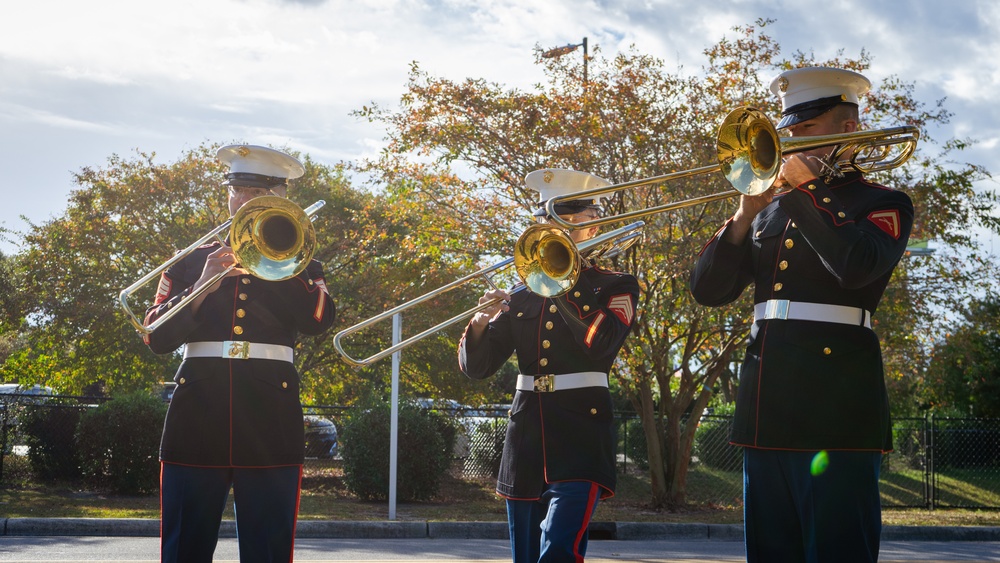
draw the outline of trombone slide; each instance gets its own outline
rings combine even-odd
[[[575,285],[575,279],[561,290],[551,292],[543,286],[536,286],[534,280],[525,279],[522,274],[522,261],[530,261],[541,245],[527,245],[532,256],[516,255],[475,272],[338,332],[333,338],[334,346],[344,361],[358,369],[369,365],[465,319],[495,304],[498,300],[492,300],[478,305],[364,359],[359,359],[349,356],[342,343],[346,337],[454,289],[471,281],[512,265],[516,267],[524,283],[515,287],[510,294],[526,289],[550,297],[561,295]],[[640,240],[644,222],[638,221],[586,241],[576,247],[566,234],[569,246],[565,250],[567,255],[579,260],[583,254],[610,256],[620,253]],[[516,246],[520,247],[523,239],[534,235],[543,228],[551,228],[551,225],[536,224],[529,227],[521,236]],[[551,268],[540,259],[537,268],[553,271],[557,269],[571,270],[571,267]]]

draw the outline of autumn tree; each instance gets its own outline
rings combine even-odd
[[[526,190],[522,180],[528,172],[549,166],[591,171],[616,183],[631,182],[716,163],[716,129],[724,114],[738,106],[755,106],[775,116],[780,110],[761,79],[795,66],[828,65],[865,71],[871,60],[865,51],[857,58],[820,60],[798,52],[789,60],[779,59],[779,45],[764,33],[771,22],[763,20],[734,29],[736,40],[724,38],[706,51],[707,63],[698,76],[665,70],[662,60],[630,50],[606,59],[598,47],[588,61],[589,75],[584,84],[581,64],[558,58],[544,58],[536,50],[536,64],[542,65],[547,81],[525,91],[473,78],[457,81],[430,76],[414,63],[399,108],[366,107],[357,114],[387,126],[387,146],[378,159],[362,164],[362,169],[418,189],[408,194],[433,209],[441,219],[476,225],[467,242],[470,255],[508,255],[534,204],[534,195]],[[645,242],[610,265],[636,274],[642,286],[640,309],[612,379],[640,414],[647,441],[654,507],[673,507],[685,504],[686,477],[698,414],[719,394],[730,397],[735,381],[731,376],[752,321],[749,292],[729,307],[707,308],[694,304],[687,287],[688,274],[700,248],[732,213],[736,201],[722,201],[647,217]],[[986,172],[969,165],[946,164],[939,159],[967,146],[968,141],[949,141],[939,150],[922,149],[905,168],[877,176],[888,185],[912,190],[919,217],[928,205],[946,203],[955,212],[945,222],[923,219],[914,227],[914,237],[942,239],[961,247],[963,227],[971,222],[983,221],[982,206],[993,198],[967,189]],[[936,300],[928,295],[911,298],[939,278],[963,281],[961,274],[948,275],[942,256],[903,264],[894,280],[879,327],[887,335],[889,372],[900,379],[910,376],[908,355],[917,352],[920,342],[908,340]],[[865,108],[864,125],[875,128],[903,123],[918,126],[927,146],[929,125],[947,122],[949,115],[940,103],[928,110],[913,97],[913,86],[892,77],[874,89]],[[731,189],[718,175],[704,174],[628,189],[606,203],[607,213],[644,208]],[[424,181],[442,175],[450,178],[448,183]]]

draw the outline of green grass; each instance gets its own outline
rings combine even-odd
[[[634,468],[620,476],[616,496],[600,503],[594,521],[609,521],[737,524],[742,522],[741,492],[742,476],[740,471],[722,471],[695,464],[687,477],[688,507],[675,511],[657,510],[650,507],[651,489],[647,474]],[[5,462],[0,499],[0,517],[13,518],[41,517],[138,518],[159,518],[159,496],[123,496],[106,494],[67,484],[42,486],[31,482],[26,468]],[[505,521],[505,504],[493,492],[493,479],[464,479],[448,474],[443,480],[439,494],[431,501],[397,503],[397,519],[405,521]],[[388,519],[388,502],[358,501],[345,489],[341,464],[308,460],[304,477],[299,519],[307,520],[379,521]],[[1000,510],[899,508],[884,508],[882,521],[887,525],[1000,526]],[[987,480],[981,471],[955,470],[939,476],[939,486],[951,507],[973,502],[1000,506],[1000,479],[994,469]],[[913,504],[922,499],[923,477],[921,471],[904,469],[883,474],[882,492],[885,505]],[[225,517],[232,518],[231,502]]]

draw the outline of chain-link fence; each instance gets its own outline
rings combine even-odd
[[[1000,508],[1000,419],[940,418],[930,417],[896,419],[893,428],[895,451],[884,456],[881,474],[882,504],[886,507],[954,508]],[[731,507],[742,503],[742,450],[727,443],[731,420],[729,416],[706,415],[699,418],[686,481],[686,500],[695,505]],[[54,425],[69,425],[78,418],[60,414],[95,407],[105,399],[78,397],[52,398],[22,395],[0,395],[0,483],[25,482],[42,478],[29,460],[32,441],[25,428],[25,413],[32,409],[50,410],[51,416],[43,417]],[[504,404],[487,409],[436,409],[454,423],[456,433],[453,471],[469,479],[496,478],[499,467],[508,415]],[[321,471],[339,466],[341,440],[337,431],[352,412],[349,406],[305,406],[307,417],[305,426],[307,466]],[[619,471],[642,476],[648,469],[646,442],[640,419],[633,413],[616,413]],[[74,428],[48,429],[51,436],[73,436]],[[49,455],[59,456],[59,449],[71,447],[51,443]]]

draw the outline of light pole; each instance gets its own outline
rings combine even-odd
[[[588,40],[585,36],[580,44],[569,44],[561,47],[557,47],[546,51],[541,54],[541,58],[557,58],[570,53],[581,47],[583,48],[583,82],[584,90],[586,91],[588,80]]]

